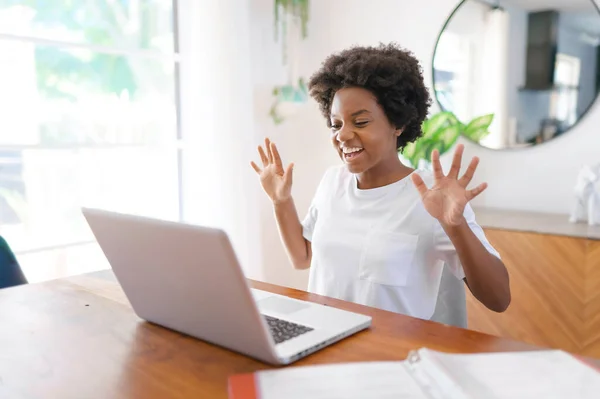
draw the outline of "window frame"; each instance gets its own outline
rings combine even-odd
[[[8,33],[0,31],[0,40],[19,41],[35,45],[86,50],[100,54],[120,55],[128,57],[136,57],[173,62],[173,80],[175,108],[175,135],[173,139],[173,148],[176,153],[177,170],[178,208],[177,212],[179,221],[183,221],[184,215],[184,177],[184,159],[183,137],[181,117],[181,65],[182,59],[180,51],[180,22],[179,18],[181,2],[177,0],[172,0],[173,51],[170,53],[155,49],[127,48],[46,39],[41,37]],[[12,145],[0,143],[0,152],[8,151],[39,150],[47,151],[71,149],[77,150],[84,149],[92,149],[155,148],[151,145],[141,144],[84,144],[50,145],[46,144],[32,145]],[[31,255],[56,250],[64,250],[96,243],[94,239],[66,241],[55,245],[38,246],[21,250],[15,249],[15,255]]]

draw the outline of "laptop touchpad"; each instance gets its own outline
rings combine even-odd
[[[310,305],[286,299],[285,297],[273,296],[257,301],[258,306],[261,311],[271,311],[283,314],[289,314],[310,307]]]

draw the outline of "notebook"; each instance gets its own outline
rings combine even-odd
[[[405,361],[363,362],[310,366],[302,366],[256,372],[252,374],[239,374],[229,377],[229,399],[305,399],[362,399],[366,398],[379,399],[519,399],[600,399],[600,372],[582,361],[563,351],[551,350],[473,354],[450,354],[423,348],[409,354]]]

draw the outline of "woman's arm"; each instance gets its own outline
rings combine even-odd
[[[509,277],[506,267],[501,260],[489,252],[471,229],[465,219],[464,222],[455,226],[442,226],[455,248],[462,265],[466,277],[465,282],[474,296],[489,309],[501,313],[507,309],[511,301]]]
[[[312,255],[310,241],[306,240],[303,235],[303,228],[300,222],[296,208],[293,200],[291,197],[287,200],[282,202],[274,202],[274,210],[280,236],[290,260],[295,269],[309,269]]]
[[[256,163],[250,162],[253,168],[259,176],[263,189],[273,203],[275,215],[281,238],[291,262],[296,269],[306,269],[310,267],[311,255],[310,242],[303,237],[303,231],[291,193],[292,183],[293,164],[289,164],[285,170],[276,145],[267,138],[265,142],[265,148],[258,146],[258,152],[263,166],[261,169]]]
[[[466,189],[473,177],[479,161],[477,157],[473,158],[463,176],[458,178],[464,147],[461,143],[456,149],[451,167],[447,175],[444,175],[437,150],[432,151],[433,187],[428,188],[417,172],[412,174],[412,180],[420,194],[424,207],[440,224],[453,244],[465,272],[467,285],[475,297],[487,307],[492,310],[502,312],[509,306],[511,298],[508,272],[502,261],[489,252],[471,229],[465,217],[464,212],[468,203],[484,191],[487,186],[484,182],[472,190]]]

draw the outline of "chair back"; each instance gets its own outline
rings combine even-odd
[[[0,289],[24,284],[28,283],[16,258],[5,239],[0,235]]]
[[[444,266],[436,306],[431,320],[445,324],[463,328],[467,328],[467,319],[466,300],[465,283],[455,277],[445,264]]]

